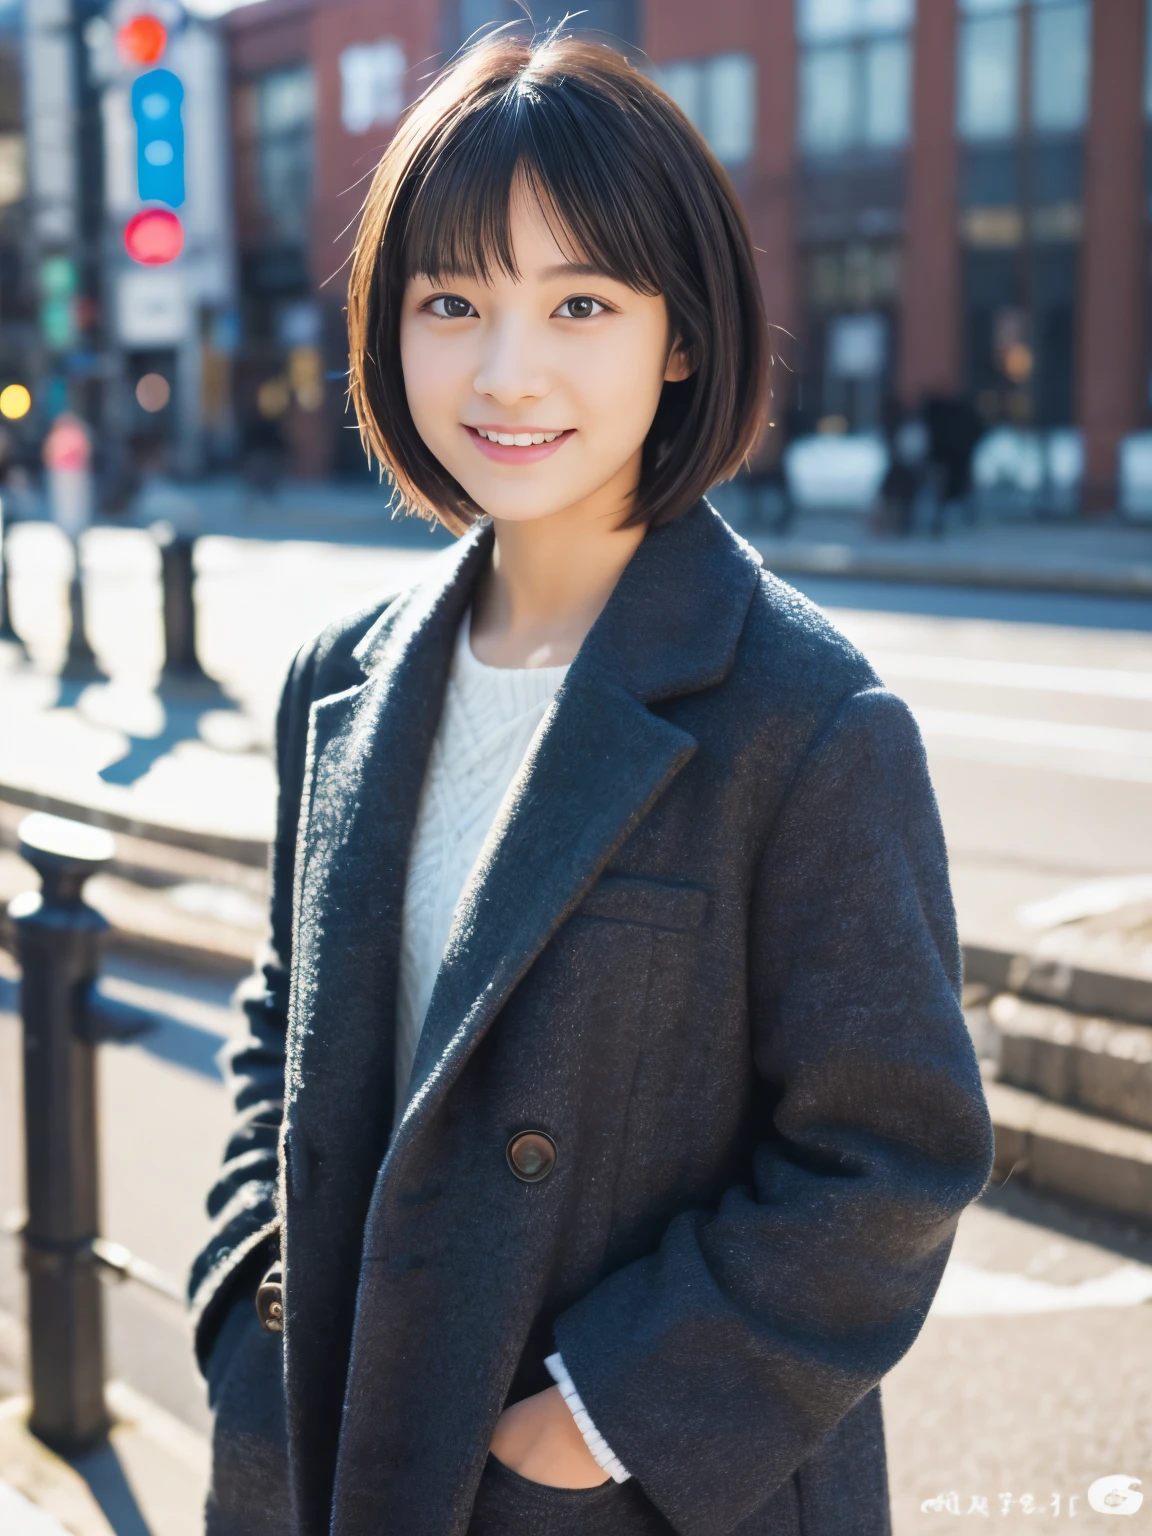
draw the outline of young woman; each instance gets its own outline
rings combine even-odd
[[[233,1063],[239,1123],[211,1204],[217,1229],[192,1278],[199,1347],[218,1413],[209,1532],[309,1536],[880,1535],[889,1528],[879,1382],[916,1338],[944,1266],[959,1212],[984,1186],[993,1146],[975,1058],[957,1002],[960,966],[939,821],[915,724],[858,653],[801,597],[771,575],[701,497],[742,463],[762,425],[767,353],[752,247],[730,183],[694,129],[663,94],[610,49],[554,35],[535,46],[505,34],[469,52],[415,104],[380,163],[363,215],[349,295],[353,395],[364,435],[407,506],[461,533],[414,587],[329,629],[296,658],[281,705],[271,955],[248,1006],[252,1035]]]

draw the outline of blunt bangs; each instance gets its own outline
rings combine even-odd
[[[377,169],[363,212],[349,283],[350,390],[365,447],[387,473],[406,509],[461,531],[483,513],[422,443],[408,410],[400,361],[399,328],[406,283],[417,273],[437,281],[459,275],[487,282],[496,270],[518,279],[510,231],[512,192],[522,183],[535,195],[561,249],[641,293],[665,297],[672,334],[679,337],[694,370],[685,381],[666,383],[643,452],[640,481],[630,522],[661,523],[684,513],[713,484],[737,472],[763,431],[768,385],[767,331],[747,226],[727,176],[680,109],[611,47],[552,33],[539,44],[502,32],[470,49],[433,83],[407,114]]]

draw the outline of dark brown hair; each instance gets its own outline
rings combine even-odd
[[[664,295],[673,336],[679,336],[694,371],[685,381],[665,383],[645,448],[631,522],[664,523],[687,511],[711,485],[734,474],[756,444],[765,417],[769,352],[765,320],[747,225],[728,177],[688,119],[666,95],[612,47],[555,32],[536,42],[502,31],[468,50],[432,83],[406,114],[374,175],[362,214],[349,283],[350,391],[365,448],[387,470],[406,508],[460,531],[483,513],[422,442],[407,405],[399,348],[401,306],[408,277],[465,275],[486,281],[494,265],[516,278],[508,208],[517,175],[535,192],[560,244],[638,292]]]

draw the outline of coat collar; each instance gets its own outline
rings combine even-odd
[[[581,647],[505,800],[503,819],[492,831],[457,916],[421,1035],[412,1081],[431,1092],[449,1080],[557,927],[572,911],[618,847],[697,749],[690,734],[649,706],[718,684],[729,670],[761,567],[756,555],[703,500],[679,520],[647,533]],[[361,684],[313,704],[296,900],[297,922],[288,1087],[293,1101],[307,1088],[305,1057],[319,1012],[367,1013],[377,1021],[361,1081],[365,1094],[390,1093],[396,981],[407,859],[457,632],[494,539],[490,524],[480,524],[436,559],[425,579],[390,604],[353,652],[366,677]]]
[[[405,1141],[428,1101],[439,1096],[557,927],[566,919],[622,842],[697,749],[692,736],[648,706],[720,683],[729,670],[760,570],[760,559],[703,501],[681,520],[647,533],[582,646],[505,801],[502,822],[494,827],[460,904],[412,1066],[414,1094],[396,1143]],[[494,536],[486,526],[461,540],[454,563],[417,589],[389,626],[382,622],[361,643],[361,664],[371,672],[399,676],[416,641],[436,614],[450,615],[454,634]]]
[[[649,531],[626,568],[600,616],[586,638],[572,667],[583,675],[599,674],[647,704],[717,684],[727,674],[761,566],[760,556],[723,521],[703,499],[689,513],[669,525]],[[495,541],[491,523],[484,519],[438,557],[426,577],[388,607],[352,652],[365,675],[395,673],[422,635],[447,621],[454,634]]]

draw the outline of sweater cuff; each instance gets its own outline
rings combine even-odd
[[[580,1397],[559,1353],[554,1353],[545,1359],[544,1364],[556,1384],[580,1431],[591,1454],[599,1466],[617,1483],[628,1481],[631,1476],[597,1430]]]

